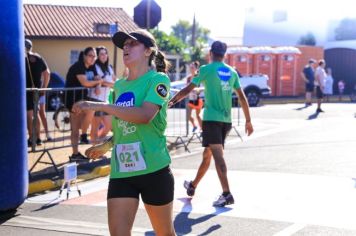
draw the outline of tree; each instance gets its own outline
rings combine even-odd
[[[178,38],[173,35],[169,35],[162,31],[160,31],[156,29],[152,30],[151,31],[151,32],[154,36],[157,42],[157,44],[161,51],[165,51],[164,52],[176,55],[179,54],[183,54],[186,47],[186,45]]]
[[[192,44],[193,24],[192,24],[188,21],[183,20],[179,20],[177,24],[173,26],[172,27],[172,31],[175,36],[183,41],[185,44],[190,45]],[[210,32],[210,30],[206,28],[200,26],[199,23],[195,23],[195,39],[198,41],[203,42],[207,42]]]
[[[301,36],[298,42],[299,45],[306,45],[315,46],[316,44],[316,40],[314,34],[310,32],[309,32],[306,34]]]
[[[342,20],[341,21],[339,25],[335,30],[335,40],[349,40],[356,39],[356,20],[355,18],[351,19],[350,18],[346,18]]]

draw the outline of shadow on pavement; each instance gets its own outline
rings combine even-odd
[[[214,212],[213,213],[202,216],[195,218],[190,218],[189,215],[191,212],[193,208],[191,202],[191,198],[179,198],[178,200],[182,201],[184,204],[180,213],[175,217],[174,221],[174,225],[176,232],[180,235],[184,235],[188,234],[192,232],[192,227],[195,225],[199,224],[208,220],[220,214],[231,210],[231,208],[221,207],[216,207]],[[216,224],[211,226],[203,232],[197,235],[207,235],[218,229],[222,227],[220,224]]]
[[[21,214],[17,213],[17,210],[16,209],[13,209],[5,211],[0,211],[0,225],[1,225],[12,218],[20,215]]]
[[[312,120],[317,118],[319,114],[319,112],[317,112],[313,113],[313,114],[309,116],[307,120]]]
[[[309,105],[304,105],[304,106],[297,108],[293,109],[299,111],[305,109],[309,107]]]

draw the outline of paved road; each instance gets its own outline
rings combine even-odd
[[[178,235],[263,235],[279,236],[288,235],[356,235],[356,154],[356,120],[354,116],[356,109],[355,104],[324,104],[325,113],[315,114],[315,106],[304,108],[299,104],[288,105],[269,105],[252,109],[252,115],[256,130],[254,135],[249,138],[245,137],[243,142],[235,136],[230,137],[226,146],[226,160],[228,164],[230,184],[237,204],[224,208],[215,208],[211,206],[212,202],[221,192],[213,164],[197,190],[196,195],[193,199],[186,197],[182,184],[184,180],[193,178],[200,162],[202,148],[196,147],[190,155],[184,154],[174,156],[172,167],[175,176],[176,188],[174,207],[174,222]],[[77,197],[77,192],[71,192],[69,201],[64,200],[64,195],[59,199],[57,191],[30,197],[17,213],[19,215],[7,221],[0,226],[0,235],[108,235],[105,197],[108,177],[79,184],[83,197]],[[152,229],[143,207],[140,206],[134,226],[134,235],[152,235]],[[243,126],[237,128],[241,134]]]

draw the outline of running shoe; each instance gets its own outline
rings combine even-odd
[[[81,134],[80,139],[80,143],[83,144],[89,144],[89,141],[87,137],[87,134]]]
[[[228,193],[225,197],[222,193],[217,200],[213,202],[213,206],[216,207],[223,207],[227,205],[234,204],[234,199],[230,192],[229,195]]]
[[[186,181],[185,179],[184,184],[184,188],[188,191],[186,191],[188,196],[192,197],[193,195],[194,197],[195,192],[195,188],[192,184],[192,181]]]
[[[39,138],[37,138],[36,143],[38,145],[42,145],[42,140]]]
[[[69,157],[70,162],[86,161],[90,160],[79,152],[77,154],[73,154],[70,156]]]
[[[193,126],[192,132],[194,133],[197,129],[196,125],[194,128]]]

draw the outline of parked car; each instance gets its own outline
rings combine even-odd
[[[271,90],[268,84],[268,76],[263,74],[258,74],[256,75],[240,76],[240,82],[242,87],[244,91],[250,106],[258,106],[262,97],[265,97],[271,95]],[[180,90],[186,86],[186,79],[182,79],[182,80],[171,82],[171,96],[174,96],[175,93]],[[236,106],[237,104],[237,95],[233,92],[233,105]],[[204,99],[204,92],[201,92],[199,96]],[[175,107],[184,107],[182,102]]]
[[[47,109],[51,111],[53,111],[57,109],[62,105],[63,105],[63,92],[61,91],[51,91],[47,93]],[[57,73],[53,72],[51,72],[50,76],[50,80],[48,86],[48,88],[64,88],[65,84],[65,80]]]

